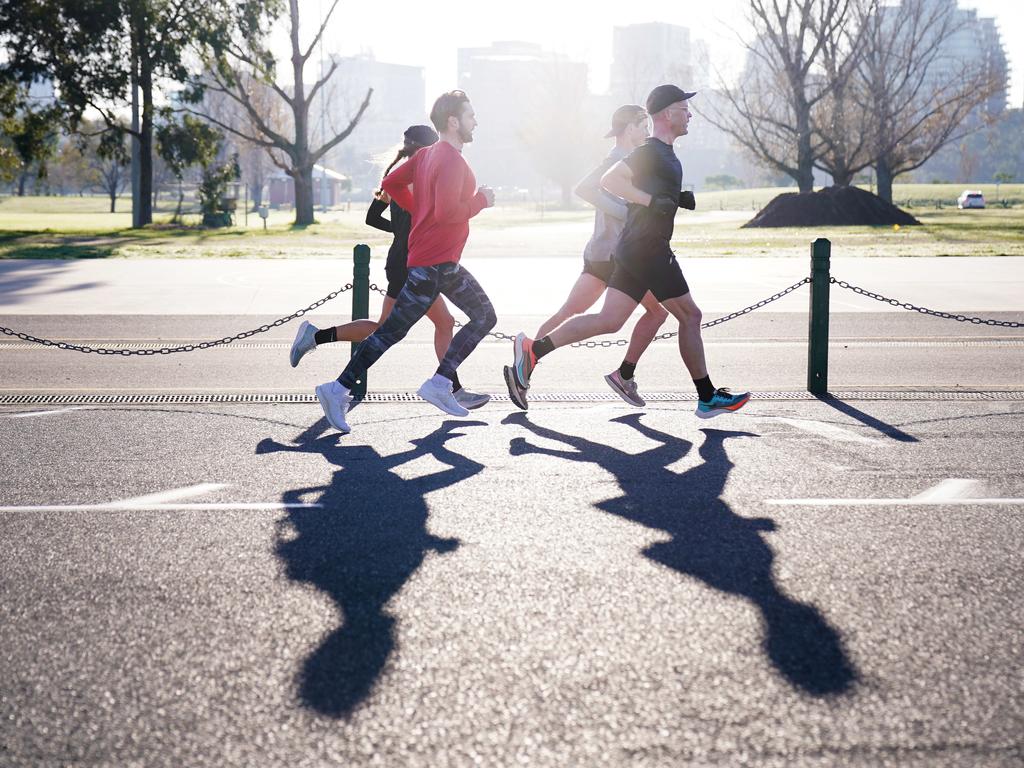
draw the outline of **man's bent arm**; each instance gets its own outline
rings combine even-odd
[[[451,163],[440,168],[434,182],[434,218],[436,222],[451,224],[466,222],[487,206],[487,200],[483,193],[478,190],[474,196],[467,201],[462,201],[461,196],[464,177],[462,168],[457,164]]]
[[[411,214],[414,206],[414,197],[410,188],[413,181],[414,158],[399,166],[384,178],[382,182],[382,187],[401,208]]]
[[[576,195],[600,210],[607,215],[618,220],[625,221],[627,214],[627,207],[620,200],[600,187],[600,181],[611,164],[605,160],[586,177],[578,183],[574,190]]]
[[[618,161],[609,171],[605,173],[601,180],[601,186],[608,192],[629,202],[646,207],[651,203],[652,196],[634,186],[632,182],[633,176],[632,169],[623,161]]]

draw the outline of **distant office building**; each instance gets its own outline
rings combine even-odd
[[[957,0],[923,0],[921,7],[921,24],[933,24],[935,29],[943,29],[946,35],[929,69],[926,85],[938,90],[946,88],[966,73],[980,71],[1006,84],[985,102],[980,111],[995,115],[1000,114],[1007,106],[1008,65],[999,30],[994,19],[979,17],[976,10],[959,8]],[[883,6],[879,11],[890,15],[897,24],[900,10],[897,6]]]
[[[587,89],[587,65],[545,50],[540,45],[524,42],[496,42],[490,46],[458,49],[458,87],[466,91],[474,107],[479,124],[473,143],[466,148],[466,154],[480,183],[496,186],[536,190],[545,184],[554,185],[539,167],[551,162],[550,152],[573,152],[579,149],[590,120],[591,98]],[[571,146],[563,142],[561,135],[567,130],[576,132]]]
[[[613,58],[610,76],[610,93],[614,99],[622,103],[644,103],[646,96],[652,88],[661,83],[674,83],[686,88],[692,88],[694,81],[693,52],[689,28],[658,22],[615,27],[613,33]]]
[[[351,134],[331,151],[323,161],[325,165],[351,178],[355,196],[368,198],[379,183],[381,173],[393,157],[393,151],[402,145],[404,131],[412,124],[430,124],[424,106],[426,101],[423,68],[381,62],[368,55],[345,57],[333,55],[323,64],[326,72],[334,61],[339,66],[310,110],[311,135],[318,146],[327,138],[345,129],[363,101],[368,88],[374,88],[369,107]]]

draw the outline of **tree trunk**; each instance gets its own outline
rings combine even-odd
[[[295,225],[300,226],[314,224],[313,188],[312,183],[312,167],[306,166],[294,169],[295,208],[296,214]]]
[[[252,204],[252,210],[254,211],[260,207],[262,203],[262,191],[263,183],[261,181],[250,184],[250,192]]]
[[[108,191],[110,199],[110,213],[116,213],[116,198],[117,196],[116,185]]]
[[[22,198],[25,194],[25,187],[28,175],[28,171],[26,170],[19,175],[18,190],[17,195]]]
[[[833,185],[837,187],[847,187],[851,185],[853,181],[853,173],[846,169],[837,168],[832,170],[833,181]]]
[[[892,191],[893,183],[893,174],[891,169],[884,159],[879,159],[876,165],[877,187],[877,195],[883,200],[891,204],[893,200],[893,195]]]
[[[140,147],[140,210],[139,225],[144,226],[152,223],[153,151],[154,147],[153,126],[154,109],[153,100],[153,79],[152,66],[147,45],[142,45],[140,49],[140,84],[143,100]]]
[[[178,193],[178,197],[177,206],[172,221],[174,223],[178,223],[180,220],[181,213],[184,194],[181,180],[179,178]]]
[[[813,192],[813,175],[814,157],[811,144],[810,108],[804,99],[798,97],[795,107],[797,114],[798,139],[797,144],[797,174],[796,179],[800,193],[808,193]]]
[[[309,154],[308,116],[309,104],[306,98],[303,74],[304,60],[302,59],[298,36],[299,24],[298,0],[289,0],[289,10],[291,22],[291,41],[294,90],[292,107],[294,118],[295,140],[291,154],[295,195],[295,225],[302,226],[314,224],[314,210],[312,188],[312,164]]]

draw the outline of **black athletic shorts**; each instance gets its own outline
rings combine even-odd
[[[408,269],[406,265],[389,264],[385,267],[385,271],[388,282],[386,293],[387,296],[396,300],[406,281],[408,274]]]
[[[607,285],[614,270],[614,261],[610,260],[606,261],[591,261],[584,259],[583,273],[592,275],[603,282]]]
[[[644,246],[634,245],[628,248],[620,248],[616,253],[614,262],[615,268],[607,287],[617,289],[640,303],[647,291],[651,292],[659,302],[684,295],[690,291],[673,252],[665,241],[659,240]]]

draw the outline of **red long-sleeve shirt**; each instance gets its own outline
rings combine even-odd
[[[383,188],[400,207],[412,214],[412,224],[408,240],[408,267],[429,266],[449,262],[458,262],[469,235],[469,220],[486,207],[486,198],[476,190],[476,179],[461,153],[446,141],[439,141],[433,145],[420,150],[409,160],[385,177],[382,183]]]

